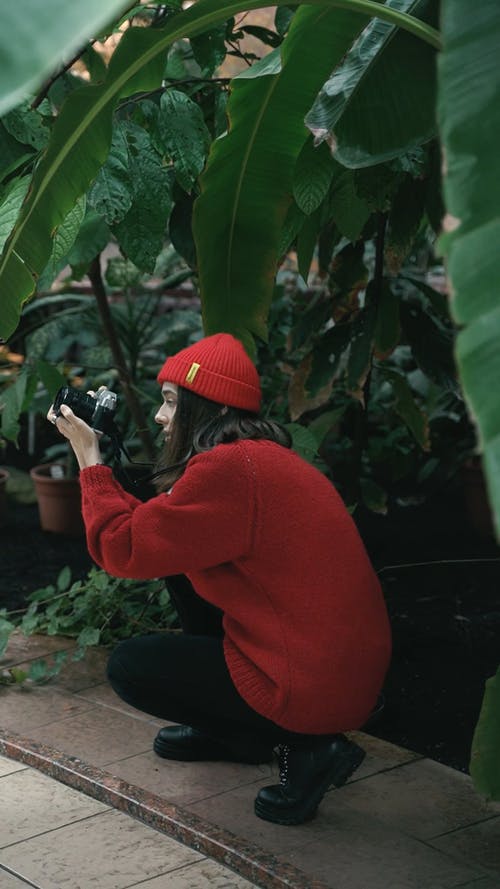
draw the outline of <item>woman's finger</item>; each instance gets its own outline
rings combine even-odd
[[[62,404],[60,408],[60,413],[65,420],[71,425],[77,425],[84,422],[74,414],[73,410],[66,404]]]

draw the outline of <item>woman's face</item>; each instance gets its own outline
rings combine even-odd
[[[178,388],[176,384],[168,382],[164,382],[161,391],[163,401],[155,416],[155,422],[162,426],[165,441],[169,441],[172,431],[174,417],[177,406],[178,396]]]

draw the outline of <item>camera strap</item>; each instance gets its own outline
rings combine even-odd
[[[112,456],[111,462],[113,473],[119,480],[123,479],[129,485],[137,486],[140,483],[130,477],[122,463],[122,454],[133,465],[151,467],[151,464],[133,460],[124,443],[120,430],[113,421],[110,427],[107,431],[111,446]]]
[[[112,454],[111,466],[114,474],[120,482],[122,480],[127,484],[136,488],[155,480],[165,473],[184,466],[194,454],[193,449],[188,453],[185,458],[177,463],[168,466],[154,472],[141,479],[134,479],[130,477],[122,462],[122,455],[126,458],[131,465],[151,468],[153,464],[140,461],[133,460],[124,443],[120,430],[113,421],[106,433],[109,438],[111,444]]]

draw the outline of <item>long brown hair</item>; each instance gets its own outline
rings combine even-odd
[[[155,470],[157,491],[167,491],[182,475],[190,458],[196,454],[205,452],[222,443],[227,443],[243,439],[266,439],[277,443],[287,448],[291,447],[291,437],[287,429],[279,424],[262,418],[257,414],[211,401],[179,385],[177,405],[170,438],[166,443]]]

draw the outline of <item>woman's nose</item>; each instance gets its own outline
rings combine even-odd
[[[155,422],[161,425],[164,425],[166,421],[166,417],[164,417],[162,407],[160,407],[156,413],[154,417]]]

